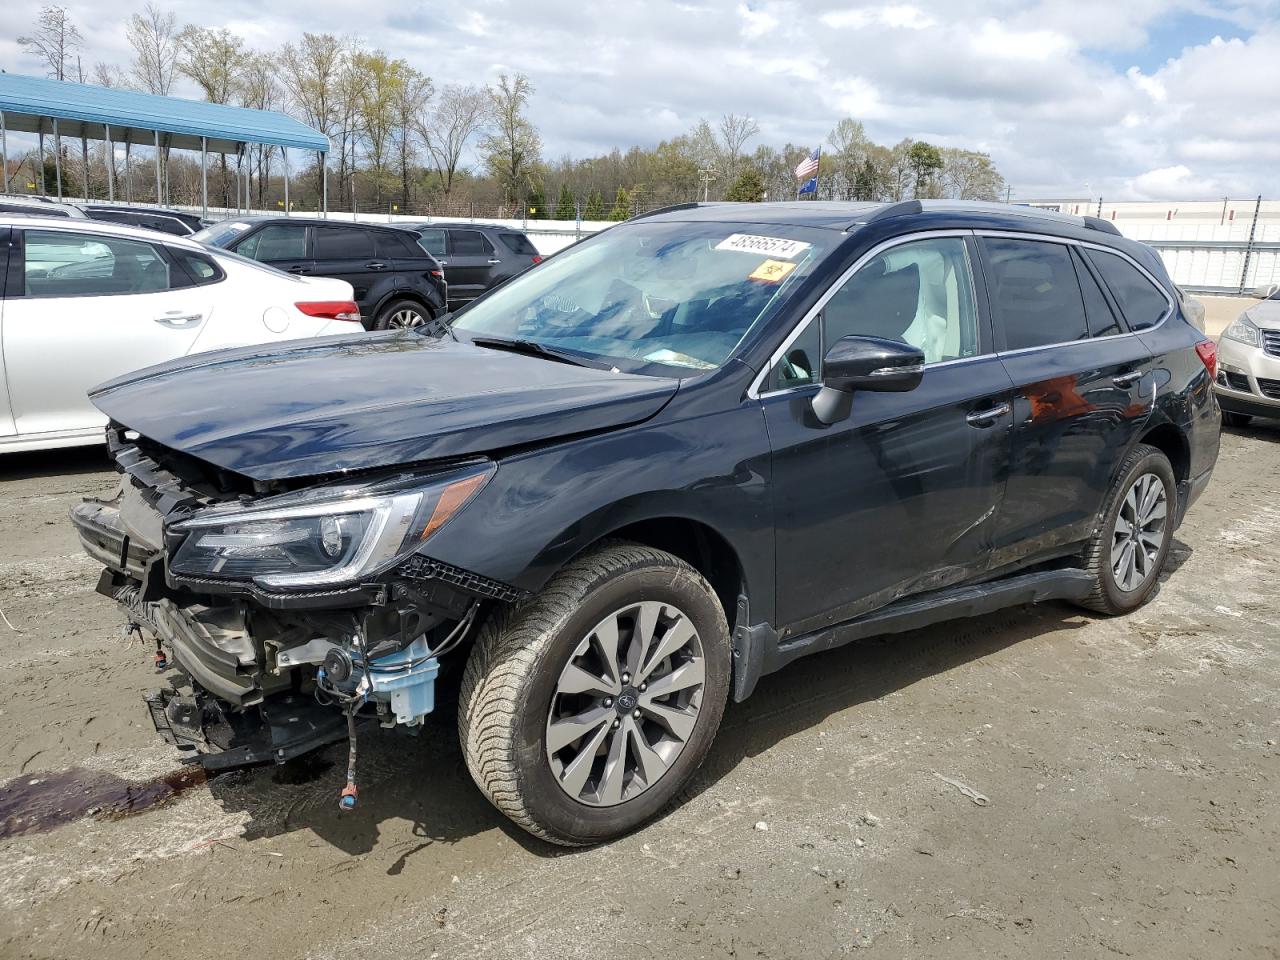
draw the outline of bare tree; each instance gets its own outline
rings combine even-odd
[[[101,61],[94,64],[92,80],[97,85],[110,88],[126,87],[128,79],[124,73],[118,66]]]
[[[394,139],[396,146],[401,185],[401,204],[407,208],[410,201],[410,171],[418,156],[419,131],[423,128],[423,116],[434,93],[432,79],[405,65],[401,80],[393,90],[392,102],[395,124]]]
[[[195,82],[201,89],[207,101],[222,104],[231,102],[243,80],[243,75],[251,55],[245,48],[244,41],[223,28],[217,30],[188,25],[178,34],[177,41],[179,53],[176,63],[177,70]],[[230,206],[230,189],[226,155],[220,155],[220,183],[223,206]]]
[[[489,169],[499,183],[507,200],[520,200],[533,185],[534,170],[540,156],[541,140],[532,124],[525,115],[528,101],[534,90],[526,75],[518,74],[513,78],[501,73],[497,87],[489,88],[489,94],[494,128],[481,143]]]
[[[132,79],[139,88],[153,94],[166,95],[170,93],[176,76],[179,53],[177,23],[175,13],[163,12],[152,3],[148,3],[141,14],[135,14],[130,17],[126,29],[127,38],[134,51],[134,58],[131,68]]]
[[[36,55],[44,61],[52,77],[58,80],[66,80],[72,68],[72,58],[75,50],[83,45],[83,38],[64,7],[48,5],[41,8],[35,30],[31,35],[19,37],[17,43],[28,52]]]
[[[446,199],[451,194],[455,175],[468,142],[483,128],[489,117],[490,101],[486,91],[476,86],[447,85],[441,92],[436,104],[419,131],[439,174]]]
[[[304,33],[300,44],[287,44],[280,53],[279,61],[283,71],[282,79],[289,95],[293,112],[332,141],[340,121],[340,85],[348,50],[338,38],[331,34]],[[324,164],[317,164],[317,182],[319,191],[323,193]],[[339,161],[346,160],[344,152]]]
[[[257,110],[269,110],[277,107],[281,94],[281,90],[276,78],[277,62],[275,55],[253,52],[246,57],[241,68],[236,97],[238,105]],[[276,148],[265,144],[249,145],[247,158],[251,176],[256,177],[259,209],[265,205],[267,188],[270,180],[271,161]]]
[[[722,144],[722,162],[724,178],[727,183],[735,180],[738,173],[738,163],[746,143],[760,132],[756,121],[748,116],[740,117],[734,114],[727,114],[721,117],[719,128]]]

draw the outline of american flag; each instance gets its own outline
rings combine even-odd
[[[811,178],[818,172],[821,146],[812,151],[795,169],[794,173],[798,180],[805,180]]]

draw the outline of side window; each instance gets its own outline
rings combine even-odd
[[[224,278],[225,274],[212,259],[194,252],[169,247],[167,248],[187,276],[182,283],[178,283],[176,275],[174,286],[202,285],[216,282]]]
[[[503,233],[498,235],[505,246],[515,254],[525,256],[537,256],[537,249],[525,235],[514,233]]]
[[[484,236],[477,231],[451,230],[452,250],[454,256],[485,255],[492,252],[492,248]]]
[[[446,256],[447,251],[446,244],[446,232],[442,229],[427,228],[419,230],[419,243],[426,251],[439,258]]]
[[[236,253],[262,262],[303,259],[306,255],[306,227],[301,225],[271,224],[247,238],[234,248]]]
[[[1089,334],[1081,291],[1068,247],[1063,244],[1042,241],[984,238],[983,242],[993,313],[997,323],[1003,328],[1006,350],[1030,348],[1088,338]]]
[[[784,355],[770,372],[763,387],[764,391],[782,390],[819,382],[821,370],[822,350],[820,322],[811,322],[789,347]]]
[[[1116,335],[1123,332],[1122,328],[1093,274],[1077,249],[1072,255],[1083,296],[1090,336],[1097,337]]]
[[[315,228],[314,258],[318,260],[327,259],[350,259],[371,258],[375,255],[373,239],[369,231],[358,227],[334,227],[324,226]]]
[[[377,256],[383,258],[411,258],[424,259],[423,252],[414,242],[416,236],[406,231],[377,232],[376,237]]]
[[[1095,266],[1117,301],[1131,329],[1140,330],[1154,326],[1163,318],[1169,307],[1168,299],[1151,281],[1129,262],[1119,255],[1088,248],[1086,255],[1091,263]]]
[[[29,297],[98,296],[115,294],[152,292],[170,289],[169,265],[153,246],[138,241],[76,233],[29,230],[25,233],[23,272],[25,295]]]
[[[913,241],[890,248],[865,264],[834,294],[823,309],[824,341],[828,346],[848,335],[875,336],[904,342],[923,350],[927,364],[977,355],[979,351],[978,324],[966,245],[962,238],[946,237]]]

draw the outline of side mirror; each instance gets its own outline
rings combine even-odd
[[[847,336],[836,342],[827,353],[822,364],[822,390],[813,398],[814,413],[823,424],[832,424],[850,415],[853,391],[904,392],[917,388],[923,376],[925,359],[922,351],[901,341],[865,336]]]

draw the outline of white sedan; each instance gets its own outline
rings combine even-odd
[[[296,277],[222,250],[212,250],[191,241],[139,228],[92,221],[0,216],[0,453],[103,442],[105,418],[86,399],[89,388],[132,370],[202,351],[322,335],[359,333],[363,330],[350,283],[337,279]]]

